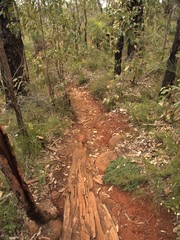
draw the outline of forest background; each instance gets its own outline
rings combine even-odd
[[[0,38],[5,50],[7,42],[9,51],[5,51],[9,62],[12,83],[6,85],[2,78],[6,72],[1,59],[1,80],[2,94],[0,99],[1,109],[0,125],[4,126],[9,136],[19,162],[23,170],[26,179],[38,178],[39,187],[45,183],[44,163],[41,159],[45,145],[61,135],[71,123],[73,112],[69,98],[69,85],[74,84],[87,87],[93,96],[101,101],[107,111],[127,112],[132,122],[140,134],[154,143],[154,149],[146,155],[140,154],[131,160],[139,161],[140,165],[144,165],[144,173],[141,177],[153,194],[153,199],[161,205],[165,205],[179,217],[180,185],[179,170],[180,166],[179,135],[178,129],[179,125],[180,88],[179,45],[172,66],[168,61],[173,51],[172,47],[176,37],[180,39],[179,22],[180,10],[179,1],[173,0],[165,0],[161,2],[154,0],[118,1],[80,0],[58,1],[54,0],[8,1],[0,0]],[[0,219],[1,233],[12,237],[20,229],[22,218],[18,208],[13,207],[18,204],[11,193],[2,173],[0,179],[0,215],[4,217]],[[138,182],[138,178],[130,175],[128,181],[122,186],[115,176],[114,169],[120,164],[118,159],[114,165],[110,165],[104,180],[108,183],[112,183],[129,191],[134,191],[138,194],[145,194],[144,189],[130,188],[129,182]],[[165,81],[166,72],[174,74],[174,81]],[[20,67],[13,72],[10,62],[16,62]],[[17,49],[18,45],[21,56],[20,61],[13,49]],[[10,31],[3,35],[3,29]]]

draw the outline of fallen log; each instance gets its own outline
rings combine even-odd
[[[88,169],[88,160],[86,151],[86,147],[82,144],[78,144],[73,153],[73,156],[71,170],[68,181],[67,193],[64,210],[64,219],[61,240],[88,240],[92,239],[101,240],[118,240],[118,232],[113,220],[106,206],[102,204],[101,199],[100,201],[99,196],[94,193],[92,170],[93,169]]]

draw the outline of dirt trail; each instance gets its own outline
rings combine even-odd
[[[109,162],[117,157],[115,149],[117,142],[125,141],[126,133],[131,133],[133,130],[129,123],[126,115],[114,113],[106,113],[99,102],[94,100],[84,88],[74,88],[71,89],[71,100],[77,119],[73,126],[66,134],[65,138],[61,143],[59,161],[66,171],[66,173],[60,168],[54,173],[54,177],[58,183],[52,187],[52,199],[54,203],[60,211],[64,212],[62,232],[61,240],[88,240],[92,239],[103,240],[114,240],[118,239],[129,240],[161,240],[175,239],[173,232],[173,226],[171,217],[166,211],[155,208],[148,200],[144,200],[124,192],[112,187],[103,185],[102,178],[105,168]],[[61,181],[65,185],[62,191],[63,185],[59,186]]]
[[[101,148],[106,146],[104,139],[108,141],[108,135],[112,135],[112,130],[106,128],[106,115],[102,113],[102,109],[98,103],[91,101],[91,99],[85,91],[77,91],[75,87],[71,92],[71,100],[78,119],[78,129],[80,130],[76,137],[77,137],[77,143],[72,156],[72,164],[70,174],[68,181],[68,191],[65,203],[63,231],[62,240],[77,239],[103,239],[105,240],[118,239],[118,230],[105,204],[103,204],[99,196],[96,192],[96,189],[93,178],[98,174],[96,167],[96,161],[95,159]],[[109,122],[112,119],[108,118]],[[114,122],[117,124],[118,120]]]

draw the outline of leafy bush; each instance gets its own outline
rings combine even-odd
[[[131,192],[136,190],[140,184],[145,183],[146,180],[144,176],[141,172],[142,168],[135,163],[131,162],[130,161],[130,160],[122,158],[118,158],[117,160],[113,161],[112,160],[106,170],[106,175],[105,173],[104,179],[105,183],[112,184],[118,187],[120,187],[127,191]]]
[[[6,235],[12,236],[17,233],[16,232],[22,225],[22,219],[21,215],[18,211],[17,204],[17,202],[14,197],[10,196],[11,199],[8,202],[8,204],[6,201],[0,204],[0,217],[1,215],[0,222],[0,238],[3,237],[3,239],[9,239],[8,237],[6,238]]]
[[[98,63],[93,59],[87,59],[84,65],[85,65],[86,68],[93,72],[94,70],[95,72],[98,68]]]
[[[180,212],[180,194],[179,196],[180,188],[180,174],[179,176],[180,168],[180,160],[179,162],[180,156],[180,151],[179,151],[174,159],[166,165],[162,167],[152,166],[154,165],[148,164],[146,162],[146,173],[148,181],[149,186],[151,190],[154,194],[154,199],[155,199],[162,204],[165,205],[172,210],[173,210],[174,213],[179,214]]]
[[[129,110],[132,116],[135,123],[139,125],[140,125],[143,123],[154,123],[155,120],[159,119],[159,117],[163,114],[164,108],[161,106],[156,102],[152,100],[148,100],[150,101],[144,101],[141,103],[131,104]]]
[[[78,83],[80,86],[88,83],[89,81],[89,77],[84,75],[84,74],[81,73],[78,78]]]
[[[86,58],[83,59],[82,63],[83,67],[93,72],[97,70],[97,69],[100,70],[105,69],[107,70],[113,66],[113,62],[110,55],[102,51],[93,49],[90,49],[89,53],[87,54]]]
[[[102,76],[98,78],[91,83],[90,87],[90,91],[93,96],[99,99],[103,100],[105,96],[107,89],[109,78],[108,76]]]
[[[180,160],[179,162],[180,156],[180,151],[179,151],[176,158],[174,159],[170,165],[171,166],[167,166],[167,170],[169,171],[169,177],[170,193],[167,197],[165,204],[166,205],[173,210],[176,214],[180,214],[180,178],[180,173],[179,175],[180,169]]]
[[[171,157],[175,157],[178,151],[178,147],[179,148],[176,142],[175,136],[174,133],[168,132],[166,131],[162,131],[162,130],[160,131],[156,131],[152,134],[154,134],[155,141],[158,143],[162,143],[162,148],[165,150],[166,154],[170,156]]]
[[[73,64],[71,64],[71,70],[70,68],[72,75],[77,75],[81,74],[82,68],[82,64],[80,62],[76,62]]]

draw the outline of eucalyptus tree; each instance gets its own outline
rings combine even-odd
[[[54,103],[55,97],[55,82],[54,77],[57,73],[58,78],[62,76],[62,68],[64,57],[64,50],[66,47],[67,25],[66,19],[63,14],[63,4],[65,5],[64,1],[54,1],[48,0],[42,1],[38,0],[32,1],[22,0],[19,6],[21,12],[21,16],[23,24],[24,31],[29,40],[33,42],[35,51],[32,56],[32,60],[36,63],[36,66],[31,66],[37,69],[38,67],[46,82],[50,98]],[[39,62],[38,66],[36,62],[37,57]]]
[[[121,66],[122,58],[122,54],[125,43],[126,40],[127,42],[127,55],[129,58],[133,57],[135,50],[138,48],[137,39],[139,36],[141,30],[142,32],[143,26],[143,1],[141,0],[130,0],[128,1],[113,2],[115,3],[110,7],[114,8],[115,21],[114,24],[116,25],[118,33],[117,41],[114,58],[115,58],[115,62],[114,71],[115,74],[120,75],[122,71]]]
[[[169,57],[167,61],[167,66],[162,83],[162,88],[160,94],[163,94],[164,91],[163,90],[164,88],[168,88],[174,84],[176,77],[176,72],[178,60],[178,58],[177,54],[179,53],[180,49],[180,16],[177,20],[177,22],[175,34],[172,46]]]

